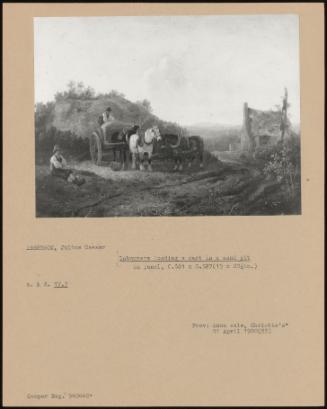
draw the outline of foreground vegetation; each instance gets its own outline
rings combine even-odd
[[[229,161],[227,157],[223,162],[206,153],[206,168],[200,171],[197,164],[181,172],[173,172],[173,163],[160,161],[153,162],[154,172],[126,171],[114,172],[107,163],[97,167],[88,161],[75,163],[75,169],[85,177],[86,183],[80,187],[70,184],[63,180],[51,177],[46,166],[36,166],[36,214],[40,217],[102,217],[125,216],[159,216],[270,215],[301,214],[300,175],[297,165],[293,168],[284,165],[283,152],[281,151],[268,162],[258,159],[251,161],[244,159]]]

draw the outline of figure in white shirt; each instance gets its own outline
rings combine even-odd
[[[104,113],[102,115],[103,120],[103,124],[113,122],[115,119],[112,113],[112,111],[110,107],[108,107]]]
[[[84,183],[85,179],[81,178],[73,173],[72,169],[68,168],[66,159],[63,156],[60,148],[58,145],[54,145],[53,154],[50,160],[50,171],[53,176],[56,176],[66,180],[71,183],[76,183],[74,184],[80,185]]]
[[[105,131],[107,124],[109,124],[115,121],[115,119],[112,113],[112,111],[110,107],[108,107],[98,118],[98,123],[101,127],[103,132],[105,133]]]

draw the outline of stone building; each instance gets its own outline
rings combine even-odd
[[[268,145],[273,145],[287,137],[290,125],[287,115],[287,109],[288,105],[287,100],[287,90],[285,90],[285,96],[284,96],[282,109],[276,110],[263,111],[255,109],[249,107],[247,103],[244,103],[243,112],[243,125],[241,135],[241,149],[250,152],[254,152],[256,148]]]

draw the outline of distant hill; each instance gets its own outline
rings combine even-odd
[[[228,150],[230,144],[234,145],[240,143],[240,137],[242,126],[240,125],[230,125],[210,123],[199,123],[189,126],[187,126],[187,130],[190,135],[197,135],[201,136],[204,140],[205,146],[208,151],[223,151]]]
[[[201,122],[203,123],[198,123],[186,126],[187,130],[191,133],[197,133],[202,134],[203,137],[209,137],[213,136],[218,132],[220,132],[228,130],[239,130],[241,129],[241,125],[234,125],[215,123],[209,123]]]

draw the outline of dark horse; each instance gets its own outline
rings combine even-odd
[[[113,160],[116,161],[116,157],[118,153],[119,155],[119,161],[122,163],[122,167],[125,168],[125,164],[130,161],[129,143],[129,139],[131,135],[132,135],[136,132],[138,128],[137,126],[134,126],[127,129],[123,129],[112,134],[111,138],[111,142],[114,143],[121,143],[121,145],[116,147],[114,146],[112,150],[113,150]]]
[[[173,134],[164,134],[162,137],[162,141],[158,149],[159,156],[173,159],[175,164],[174,166],[174,170],[183,170],[183,165],[185,161],[188,162],[188,167],[190,167],[196,158],[199,162],[200,168],[204,167],[203,166],[204,156],[204,146],[203,139],[199,136],[185,136]]]

